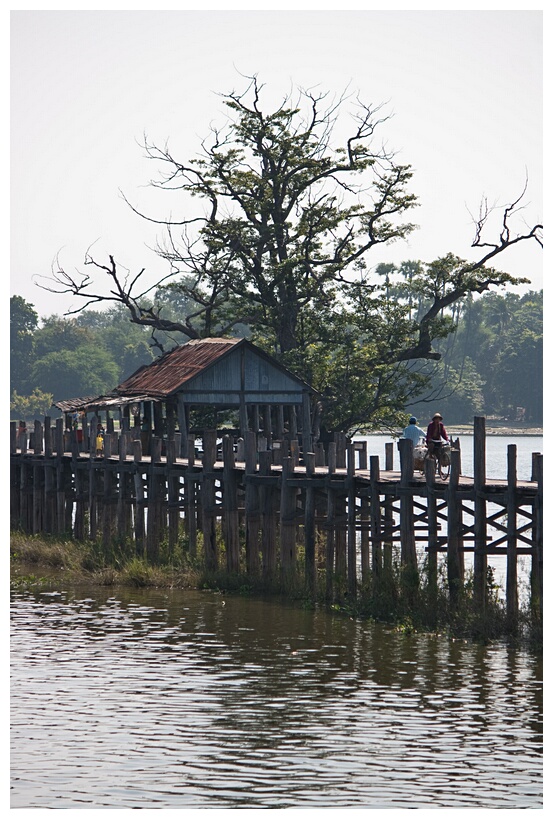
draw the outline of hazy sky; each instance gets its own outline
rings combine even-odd
[[[411,187],[422,203],[411,217],[421,228],[407,240],[368,258],[369,263],[415,259],[429,261],[448,252],[473,260],[471,213],[477,213],[482,195],[502,206],[520,194],[528,174],[527,207],[520,215],[521,229],[542,220],[542,11],[415,11],[335,10],[205,10],[161,11],[11,11],[11,292],[33,303],[41,316],[60,313],[76,302],[46,294],[33,283],[33,274],[49,275],[56,256],[67,270],[81,269],[85,251],[94,242],[94,256],[103,263],[109,253],[134,272],[145,266],[152,281],[166,272],[165,264],[149,249],[163,232],[130,212],[119,191],[160,219],[168,215],[169,204],[146,184],[157,175],[153,163],[146,160],[140,142],[145,131],[159,145],[168,140],[173,153],[184,162],[198,152],[201,138],[208,135],[211,122],[222,123],[225,111],[218,93],[246,88],[240,74],[257,74],[271,95],[280,100],[295,84],[339,95],[346,87],[371,103],[386,103],[385,111],[393,115],[380,134],[415,171]],[[533,289],[542,287],[542,255],[536,243],[527,242],[504,255],[498,268],[531,278]]]

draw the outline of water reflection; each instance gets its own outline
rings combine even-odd
[[[12,807],[194,808],[297,807],[541,807],[541,668],[538,658],[500,646],[484,647],[433,636],[395,634],[388,629],[278,602],[242,599],[201,592],[119,591],[113,596],[93,590],[38,595],[16,594],[12,606]]]

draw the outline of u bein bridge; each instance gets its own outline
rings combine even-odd
[[[139,430],[122,417],[122,430],[107,429],[101,451],[97,451],[96,416],[84,433],[65,429],[64,419],[45,418],[43,423],[37,421],[29,436],[11,423],[11,527],[29,533],[68,534],[77,541],[130,541],[136,554],[154,564],[160,556],[160,543],[165,540],[172,555],[181,543],[191,556],[197,556],[201,543],[206,570],[224,569],[270,580],[304,568],[307,591],[315,592],[318,576],[324,577],[326,597],[332,601],[339,579],[354,597],[361,585],[376,588],[397,554],[403,567],[416,568],[426,556],[431,590],[437,588],[440,559],[446,565],[450,602],[453,606],[469,560],[473,563],[475,603],[485,606],[488,557],[503,556],[506,562],[506,613],[516,618],[519,608],[518,558],[524,554],[530,557],[530,596],[533,611],[541,618],[543,606],[543,455],[533,454],[531,481],[518,481],[516,445],[507,446],[507,480],[487,479],[485,460],[485,418],[474,418],[474,477],[462,476],[460,448],[452,448],[450,477],[445,482],[436,475],[433,462],[427,461],[425,475],[414,469],[412,442],[399,440],[399,469],[394,469],[394,443],[386,444],[385,464],[367,451],[366,442],[352,441],[340,433],[326,447],[319,443],[303,454],[298,439],[273,440],[251,430],[239,437],[209,429],[200,438],[171,431],[169,438],[152,437],[145,455]],[[300,543],[305,559],[298,560]]]

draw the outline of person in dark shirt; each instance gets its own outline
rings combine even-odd
[[[438,412],[433,415],[431,422],[427,427],[426,440],[429,454],[437,453],[444,441],[449,443],[449,438],[443,422],[442,414]]]

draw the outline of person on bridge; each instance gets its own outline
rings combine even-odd
[[[425,438],[425,433],[422,429],[417,426],[417,419],[414,415],[409,420],[409,425],[404,429],[403,434],[403,438],[410,439],[413,443],[413,447],[417,446],[421,440]]]
[[[443,423],[443,419],[441,414],[437,411],[433,416],[431,421],[427,429],[426,438],[426,442],[429,454],[436,453],[438,452],[444,442],[449,443],[449,438],[447,432]]]

